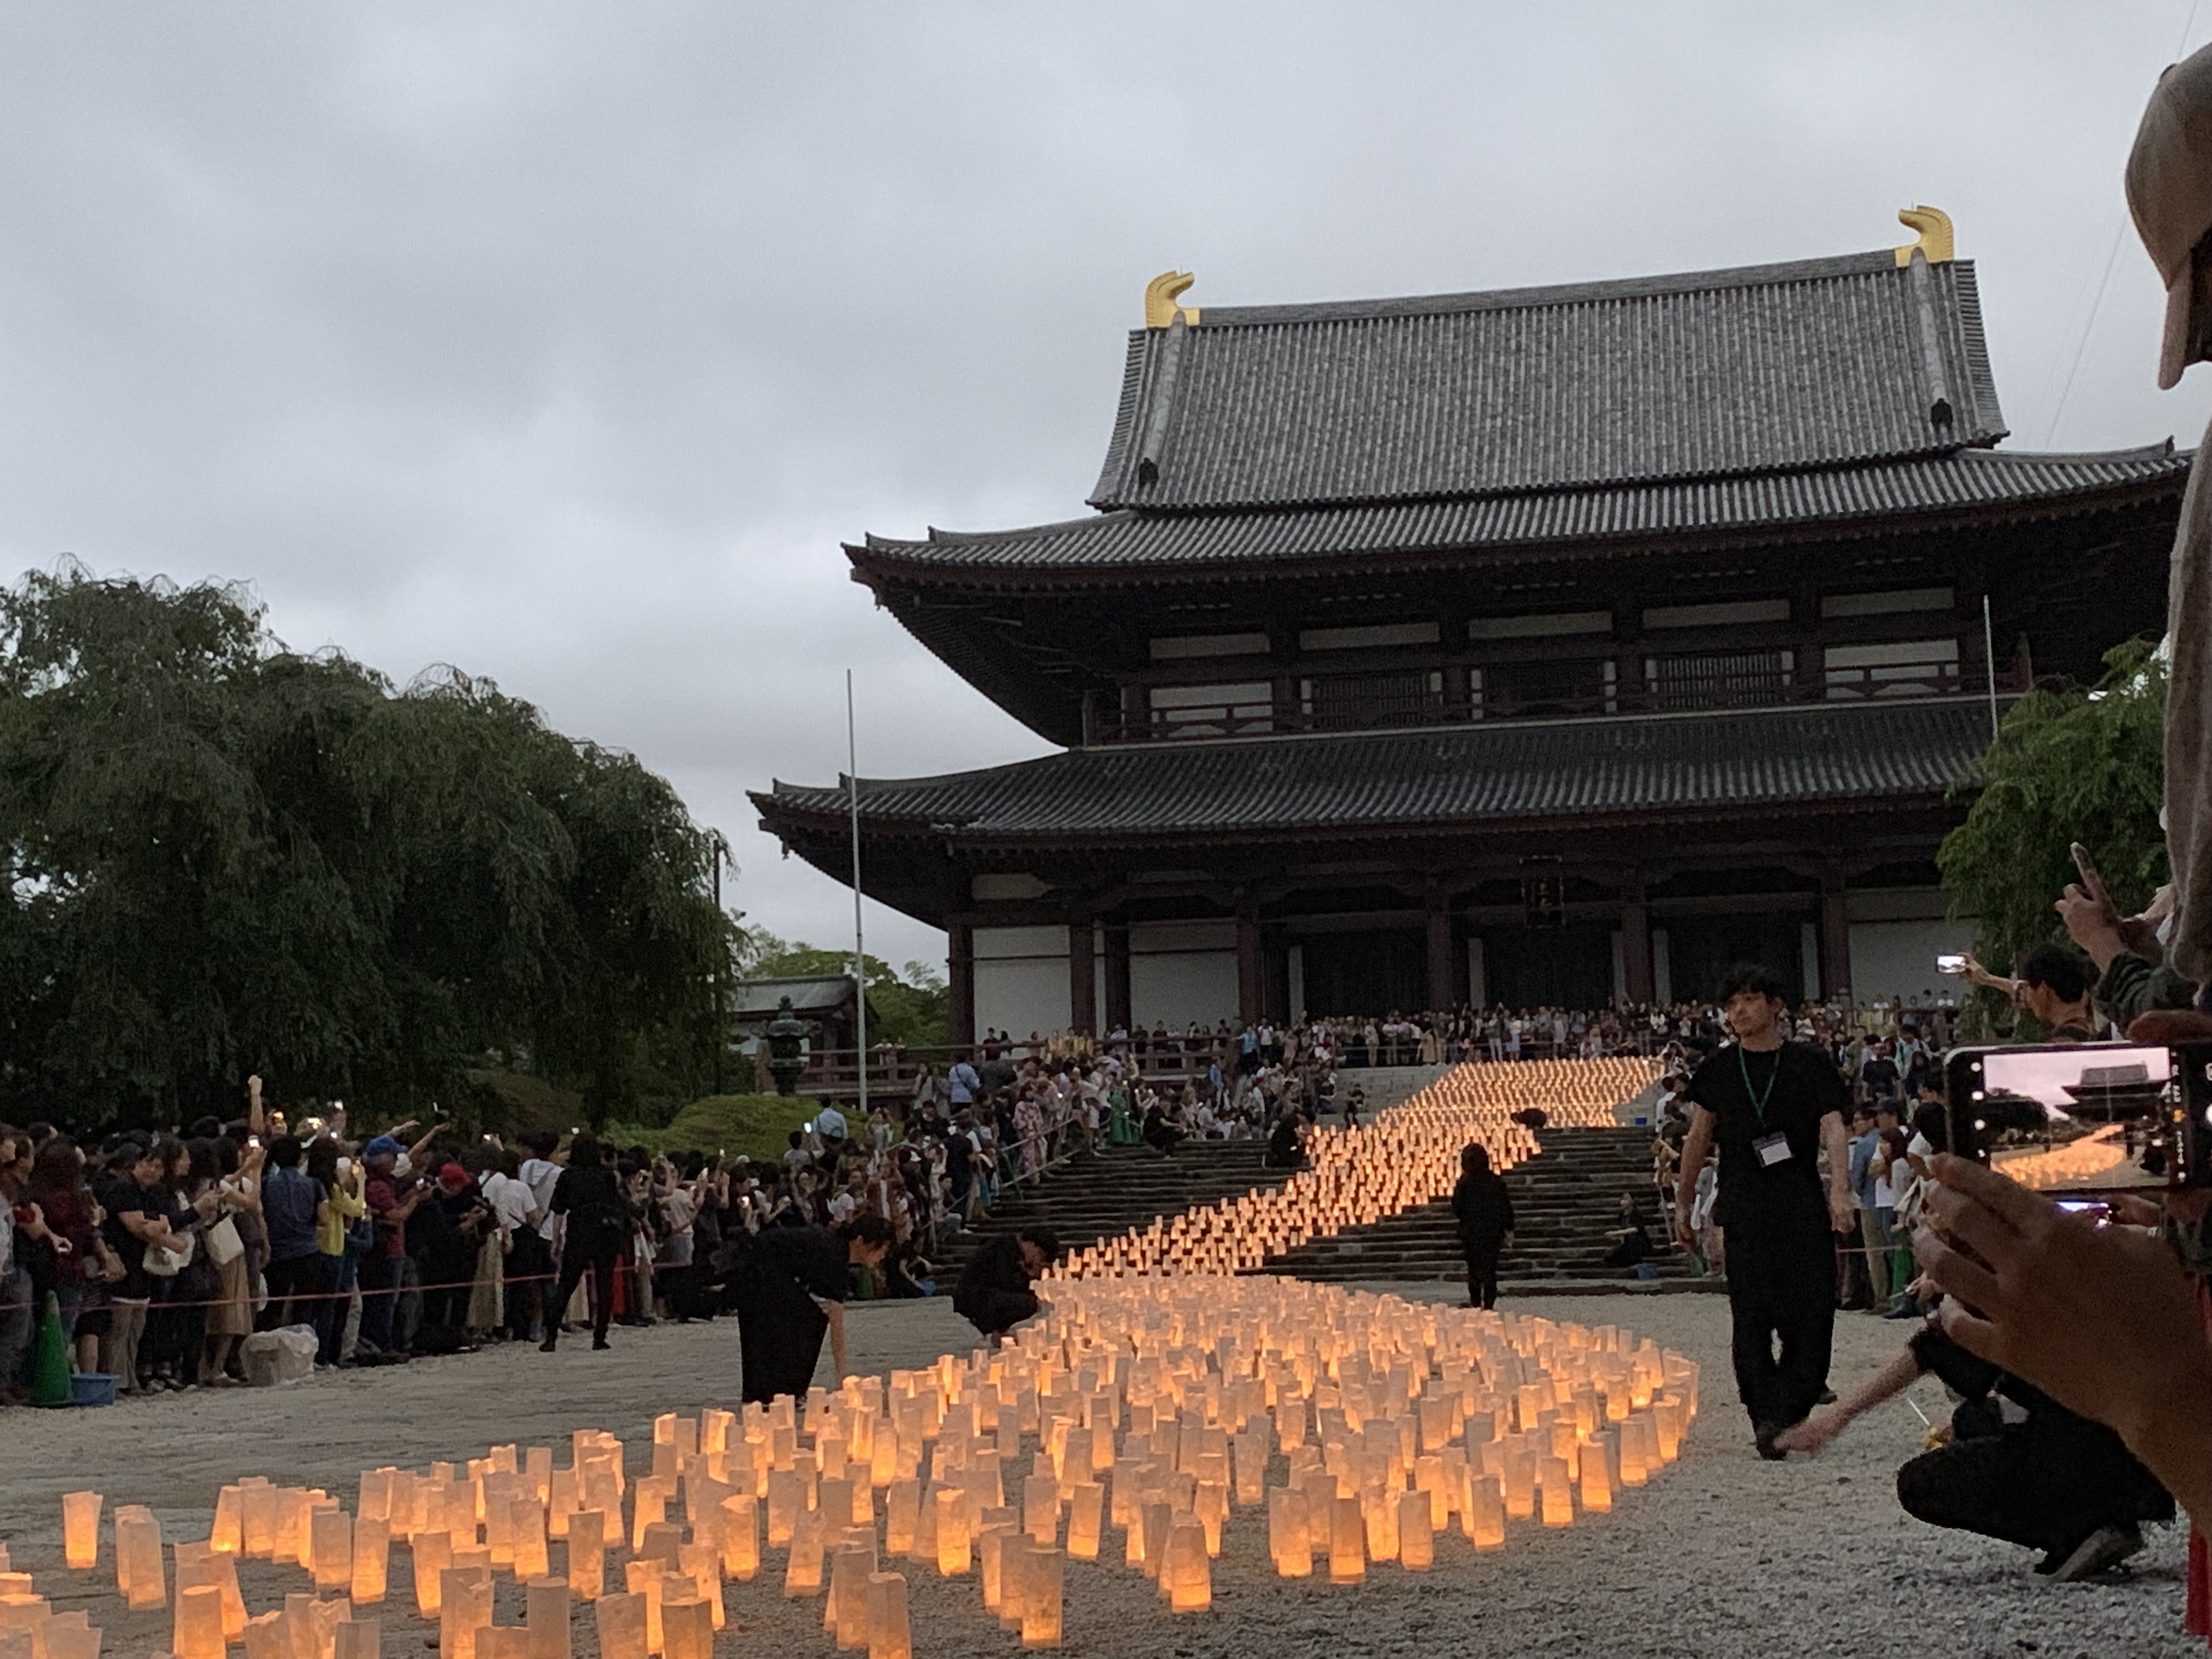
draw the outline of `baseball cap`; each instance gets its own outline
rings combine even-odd
[[[362,1148],[362,1156],[364,1161],[386,1156],[398,1158],[404,1150],[399,1142],[392,1136],[380,1135],[371,1139]]]
[[[2206,319],[2197,317],[2194,249],[2212,228],[2212,46],[2165,70],[2146,107],[2126,167],[2125,185],[2130,209],[2142,240],[2166,288],[2167,298],[2158,373],[2158,386],[2167,390],[2178,383],[2186,366],[2208,356],[2199,343],[2212,337]]]

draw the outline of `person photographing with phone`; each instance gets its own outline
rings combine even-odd
[[[1784,987],[1771,969],[1744,964],[1724,975],[1717,996],[1734,1039],[1698,1068],[1685,1094],[1695,1108],[1677,1175],[1676,1234],[1686,1248],[1692,1244],[1689,1222],[1698,1172],[1717,1146],[1719,1159],[1715,1221],[1726,1229],[1734,1370],[1760,1456],[1776,1461],[1788,1455],[1775,1438],[1808,1415],[1826,1385],[1835,1312],[1836,1235],[1858,1231],[1857,1201],[1850,1186],[1844,1120],[1851,1102],[1841,1074],[1819,1048],[1784,1040]],[[1827,1160],[1825,1189],[1820,1164],[1824,1151]]]

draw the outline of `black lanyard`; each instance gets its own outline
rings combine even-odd
[[[1739,1066],[1747,1099],[1752,1105],[1762,1132],[1765,1127],[1765,1114],[1778,1078],[1781,1062],[1781,1050],[1778,1048],[1773,1069],[1763,1091],[1754,1095],[1743,1046],[1738,1043]]]

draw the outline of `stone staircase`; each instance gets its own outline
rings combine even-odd
[[[1650,1129],[1636,1127],[1548,1128],[1539,1132],[1540,1154],[1505,1173],[1516,1213],[1516,1240],[1500,1261],[1500,1283],[1526,1291],[1624,1287],[1637,1281],[1632,1272],[1603,1265],[1620,1193],[1632,1190],[1644,1204],[1648,1228],[1659,1254],[1653,1258],[1662,1285],[1696,1283],[1694,1264],[1661,1233],[1652,1181]],[[1449,1202],[1441,1201],[1305,1245],[1269,1261],[1263,1272],[1320,1281],[1461,1279],[1466,1269]]]
[[[955,1235],[941,1244],[934,1260],[939,1283],[948,1290],[961,1266],[985,1238],[1040,1223],[1052,1229],[1066,1249],[1079,1249],[1160,1218],[1282,1182],[1292,1172],[1265,1167],[1266,1141],[1186,1141],[1172,1156],[1164,1157],[1145,1146],[1104,1148],[1066,1165],[1044,1182],[1018,1194],[1002,1193],[998,1206],[975,1228]]]
[[[1360,1121],[1371,1124],[1381,1111],[1399,1104],[1422,1088],[1444,1075],[1450,1068],[1445,1066],[1413,1065],[1341,1069],[1335,1072],[1336,1097],[1340,1103],[1355,1085],[1364,1091]],[[1324,1114],[1320,1121],[1334,1126],[1340,1121],[1335,1114]]]

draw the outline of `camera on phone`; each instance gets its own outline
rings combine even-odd
[[[2212,1043],[2173,1047],[2113,1042],[1956,1049],[1946,1060],[1947,1111],[1951,1149],[2039,1192],[2068,1198],[2212,1187]]]

